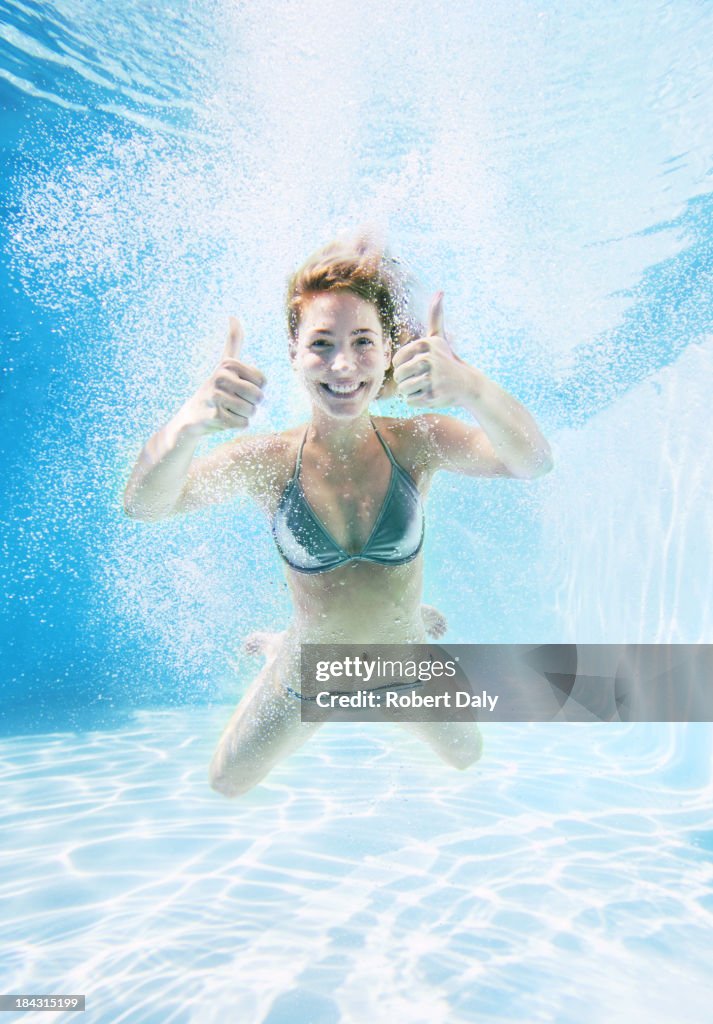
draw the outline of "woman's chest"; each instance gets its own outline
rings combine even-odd
[[[328,472],[313,469],[302,474],[299,483],[306,502],[322,526],[341,548],[349,553],[359,553],[367,543],[382,512],[386,510],[394,481],[394,469],[388,462],[384,465],[378,463],[370,468],[368,473]]]

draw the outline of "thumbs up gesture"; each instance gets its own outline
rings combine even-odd
[[[240,355],[244,337],[242,327],[237,318],[230,316],[229,329],[219,364],[208,379],[189,400],[184,408],[185,418],[202,433],[210,433],[227,429],[245,430],[264,396],[262,392],[267,379],[258,369],[241,361]]]
[[[427,336],[410,342],[399,348],[393,358],[394,378],[398,392],[410,405],[420,407],[452,406],[460,404],[464,363],[455,354],[446,340],[443,321],[443,292],[438,292],[433,298],[429,311]]]

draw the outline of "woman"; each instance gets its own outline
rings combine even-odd
[[[395,263],[375,247],[365,242],[332,244],[313,256],[289,281],[287,304],[290,360],[313,405],[309,424],[266,435],[238,437],[198,459],[193,454],[200,439],[215,431],[245,429],[263,397],[264,374],[241,360],[242,328],[233,317],[221,364],[169,423],[145,444],[125,491],[125,511],[147,522],[191,510],[244,493],[253,497],[270,519],[294,603],[294,617],[286,631],[263,645],[267,663],[244,695],[222,736],[210,767],[211,786],[229,797],[248,791],[319,726],[300,719],[299,651],[301,643],[418,643],[426,640],[422,593],[423,499],[438,469],[473,476],[509,476],[532,480],[552,468],[550,449],[530,414],[514,398],[454,354],[444,336],[441,292],[432,301],[426,333],[409,316],[406,284]],[[479,757],[482,740],[473,722],[425,722],[406,725],[448,763],[463,769]],[[387,387],[418,409],[461,407],[477,418],[478,426],[432,412],[405,418],[370,417],[369,405]]]

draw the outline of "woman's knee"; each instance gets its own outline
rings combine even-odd
[[[475,724],[470,724],[464,727],[462,723],[449,723],[443,726],[429,724],[420,735],[444,763],[459,770],[464,770],[471,766],[480,759],[483,746],[481,733]]]
[[[255,765],[241,767],[233,765],[229,771],[219,769],[211,765],[209,772],[209,785],[216,792],[228,798],[235,798],[248,792],[261,782],[269,772],[271,766],[265,766],[261,770],[257,770]]]
[[[229,780],[223,777],[210,775],[209,780],[211,788],[216,792],[230,799],[235,798],[246,793],[256,785],[258,780],[247,782],[243,780],[239,782],[234,780]]]
[[[456,737],[448,751],[448,757],[452,765],[460,770],[465,770],[481,758],[483,746],[482,736],[476,726],[475,727],[464,734]]]
[[[230,798],[244,794],[261,782],[273,768],[294,753],[309,737],[317,726],[304,724],[290,715],[274,721],[261,722],[258,717],[249,716],[223,736],[213,756],[208,775],[209,783],[212,789]]]
[[[482,751],[482,742],[478,743],[456,748],[448,753],[448,762],[454,767],[460,770],[464,770],[470,767],[480,759]]]

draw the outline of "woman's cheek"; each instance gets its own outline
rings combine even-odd
[[[383,355],[375,351],[373,351],[363,356],[363,365],[376,372],[383,368],[385,370],[387,363]]]
[[[319,357],[308,355],[303,357],[298,361],[297,370],[304,376],[314,375],[320,372],[322,368],[322,361]]]

